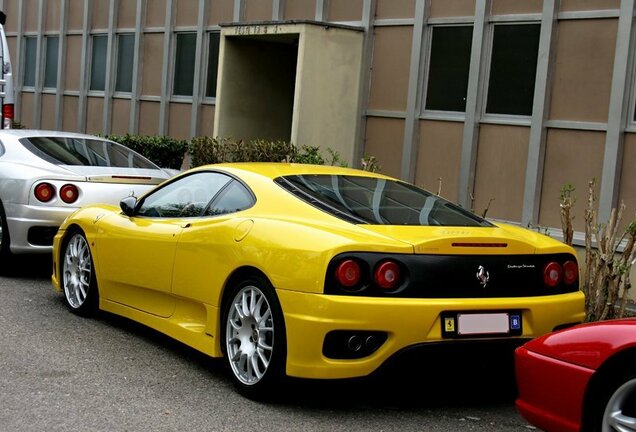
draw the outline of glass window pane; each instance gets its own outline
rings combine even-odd
[[[26,87],[35,87],[35,70],[36,66],[37,46],[37,37],[25,37],[25,64],[23,80],[23,85]]]
[[[217,74],[218,66],[218,62],[220,39],[220,35],[217,31],[210,34],[209,41],[209,48],[207,69],[206,92],[206,97],[216,97]]]
[[[470,62],[473,26],[437,26],[433,30],[425,109],[430,110],[456,111],[465,112]]]
[[[177,43],[176,45],[175,68],[173,92],[174,95],[193,96],[193,85],[195,61],[196,49],[196,33],[178,33],[176,39]]]
[[[135,34],[122,34],[118,36],[118,44],[117,73],[116,78],[115,91],[122,92],[131,92],[132,88],[134,51],[135,39]]]
[[[94,90],[103,91],[105,88],[106,64],[107,42],[107,35],[96,35],[92,37],[92,52],[91,73],[90,90]]]
[[[57,84],[58,57],[59,37],[55,36],[46,36],[46,52],[45,65],[44,88],[56,88]]]
[[[536,71],[540,30],[540,24],[525,24],[521,25],[495,25],[493,43],[486,112],[497,114],[524,115],[531,115],[533,102]]]

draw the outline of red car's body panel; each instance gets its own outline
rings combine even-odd
[[[626,349],[636,348],[636,318],[584,324],[546,335],[531,341],[515,351],[515,362],[518,391],[517,408],[521,415],[531,423],[547,431],[562,432],[580,431],[587,387],[596,370],[600,368],[607,359]]]
[[[516,352],[516,371],[519,394],[516,404],[518,411],[531,423],[546,431],[563,432],[570,432],[579,431],[581,422],[583,401],[586,387],[594,371],[535,353],[521,346]]]

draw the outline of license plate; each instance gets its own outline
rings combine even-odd
[[[514,336],[522,334],[522,316],[520,311],[508,311],[504,312],[447,312],[442,314],[442,336],[448,338],[490,336]]]

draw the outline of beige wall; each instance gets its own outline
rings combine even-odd
[[[55,95],[49,94],[44,94],[41,101],[42,107],[40,121],[40,128],[47,130],[54,130],[56,127],[56,109],[55,105],[56,99]]]
[[[500,219],[517,221],[521,219],[529,137],[529,127],[489,125],[484,124],[480,126],[474,194],[474,210],[481,215],[490,204],[487,216]]]
[[[410,18],[414,17],[415,11],[415,0],[377,0],[376,5],[376,19]]]
[[[600,122],[607,122],[617,27],[617,19],[599,19],[597,20],[571,20],[559,22],[553,86],[550,110],[550,119]]]
[[[404,121],[400,119],[379,118],[369,117],[366,124],[367,135],[364,152],[366,156],[375,156],[380,164],[382,173],[399,178],[402,152],[400,143],[404,141]]]
[[[45,29],[47,31],[57,31],[60,27],[60,3],[56,1],[47,1],[46,4]]]
[[[233,20],[234,0],[218,0],[210,3],[209,7],[210,9],[208,15],[208,24],[214,25],[219,23],[232,22]]]
[[[158,128],[160,104],[156,102],[151,102],[141,101],[139,109],[139,134],[144,135],[158,135]]]
[[[369,109],[404,111],[406,106],[408,87],[408,78],[410,63],[410,55],[412,40],[412,28],[406,27],[395,27],[377,28],[375,32],[371,84],[369,99]]]
[[[273,7],[272,2],[265,1],[259,0],[247,0],[245,7],[245,19],[248,21],[272,21]]]
[[[166,0],[146,0],[145,16],[144,27],[148,28],[157,27],[163,27],[165,23]]]
[[[620,6],[620,0],[561,0],[560,11],[574,11],[595,10],[599,10],[618,9]]]
[[[200,136],[213,136],[214,128],[215,107],[210,105],[202,105],[200,114],[199,119],[199,128],[198,128]]]
[[[162,76],[161,72],[163,63],[163,42],[164,38],[163,34],[146,34],[144,37],[144,42],[142,82],[142,95],[160,95],[162,87]]]
[[[190,122],[186,120],[190,118],[192,109],[191,104],[177,103],[171,103],[169,107],[169,119],[168,136],[179,139],[188,139],[190,136]]]
[[[117,26],[120,28],[127,28],[134,29],[136,22],[136,15],[137,1],[120,1],[118,5],[118,9]]]
[[[99,29],[104,30],[108,29],[109,11],[109,6],[110,0],[91,0],[92,6],[91,14],[92,16],[91,23],[93,29]]]
[[[525,0],[521,1],[517,0],[492,0],[491,13],[495,15],[517,14],[524,13],[538,13],[542,12],[543,2],[542,0]]]
[[[464,123],[460,122],[453,122],[424,120],[419,123],[420,137],[416,168],[415,183],[436,194],[441,183],[441,196],[451,201],[455,202],[457,198],[458,180],[460,171],[461,151]]]
[[[113,99],[112,112],[112,117],[111,134],[115,134],[120,135],[128,133],[129,129],[130,119],[130,111],[131,103],[129,99]]]
[[[460,16],[473,16],[475,9],[475,0],[456,0],[452,1],[444,0],[431,0],[430,15],[433,18]]]
[[[546,159],[540,208],[539,225],[561,228],[559,206],[561,188],[567,184],[572,184],[576,189],[578,203],[574,209],[574,228],[578,231],[584,231],[584,202],[587,196],[588,182],[593,178],[597,179],[597,186],[601,176],[605,137],[605,133],[599,132],[550,129],[547,134]]]
[[[636,170],[635,166],[636,156],[636,134],[630,133],[625,135],[620,185],[619,194],[619,202],[623,201],[626,206],[625,217],[620,227],[625,228],[632,220],[636,219]],[[636,281],[636,277],[632,280]]]
[[[363,0],[332,0],[327,3],[328,7],[327,14],[327,20],[332,21],[360,21],[362,18],[362,12]]]
[[[68,7],[74,13],[69,14],[67,24],[69,30],[81,30],[83,26],[83,16],[84,0],[69,0]]]
[[[175,9],[176,11],[176,15],[175,26],[196,26],[199,13],[199,0],[177,0]]]
[[[64,80],[65,90],[77,91],[79,90],[80,82],[80,69],[77,65],[81,64],[82,44],[82,37],[74,35],[65,37],[67,42],[66,49],[67,52],[66,59]]]
[[[295,1],[288,1],[284,2],[284,19],[289,20],[307,20],[315,18],[316,6],[315,0],[297,0]]]
[[[103,98],[99,97],[88,97],[87,100],[86,117],[87,115],[86,128],[86,132],[94,134],[101,134],[103,130]]]
[[[77,131],[78,113],[79,98],[72,96],[65,96],[63,102],[63,114],[62,129],[65,131]]]

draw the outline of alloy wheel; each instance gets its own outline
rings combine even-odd
[[[602,428],[603,432],[636,432],[636,414],[634,404],[636,401],[636,378],[632,378],[620,386],[612,395],[607,404],[603,417]]]
[[[92,268],[90,250],[86,239],[80,234],[75,234],[68,243],[64,255],[63,270],[63,285],[65,296],[69,305],[75,309],[79,309],[85,302],[89,293]]]
[[[274,321],[271,307],[265,295],[257,286],[247,285],[238,291],[230,306],[226,323],[226,350],[230,366],[234,375],[242,384],[250,386],[258,383],[265,375],[271,363],[274,351]]]

